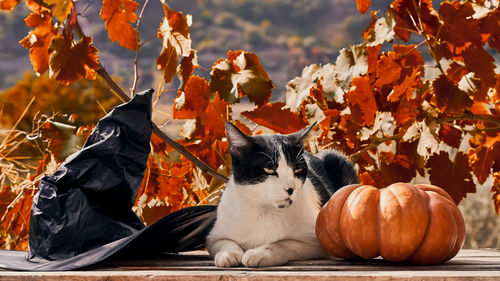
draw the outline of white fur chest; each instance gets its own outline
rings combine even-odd
[[[258,201],[248,197],[244,189],[247,187],[235,186],[231,180],[227,186],[218,207],[216,224],[207,239],[229,239],[234,241],[240,245],[244,250],[250,249],[277,241],[287,239],[293,239],[306,240],[315,239],[314,229],[316,217],[319,211],[318,200],[317,195],[312,186],[307,180],[302,189],[298,191],[293,203],[288,207],[284,208],[279,208],[269,205],[263,205]]]

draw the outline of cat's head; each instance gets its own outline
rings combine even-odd
[[[229,150],[232,157],[232,178],[240,192],[248,200],[255,200],[255,203],[280,208],[285,208],[291,205],[301,191],[307,176],[308,170],[307,164],[304,158],[304,142],[312,128],[315,124],[298,132],[287,135],[278,134],[249,136],[240,131],[237,127],[230,123],[226,123],[226,133],[229,144]]]

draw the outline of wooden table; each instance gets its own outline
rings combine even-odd
[[[192,252],[179,255],[167,255],[147,259],[119,261],[109,261],[83,270],[64,272],[22,272],[0,271],[0,280],[77,280],[129,280],[133,281],[146,280],[194,280],[198,281],[207,280],[303,280],[311,281],[322,280],[463,280],[500,280],[500,250],[489,249],[481,250],[462,250],[457,257],[443,264],[432,266],[414,266],[387,262],[380,259],[356,261],[328,260],[321,260],[293,262],[287,265],[267,268],[233,268],[223,269],[214,267],[213,262],[205,252]]]

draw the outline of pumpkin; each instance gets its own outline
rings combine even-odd
[[[431,185],[413,185],[406,183],[396,183],[380,190],[372,186],[364,185],[350,185],[339,189],[321,209],[316,222],[316,235],[319,243],[326,252],[332,256],[344,259],[351,259],[359,257],[370,258],[381,256],[386,260],[398,262],[405,261],[415,264],[433,264],[443,262],[452,258],[458,253],[463,244],[466,232],[463,217],[450,195],[441,188]]]

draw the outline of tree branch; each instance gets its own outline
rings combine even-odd
[[[152,121],[153,134],[154,133],[169,145],[192,162],[202,170],[202,172],[207,173],[215,178],[220,181],[224,183],[228,181],[227,177],[219,173],[200,160],[181,145],[167,135]],[[100,62],[97,72],[101,77],[107,84],[118,98],[123,101],[129,101],[130,97],[114,82]],[[78,36],[83,38],[84,34],[77,20],[75,26],[75,30]]]
[[[348,156],[353,160],[353,161],[362,154],[376,147],[385,142],[394,140],[395,141],[402,139],[402,136],[397,135],[393,135],[393,136],[382,138],[376,138],[372,139],[372,142],[368,144],[362,149]]]
[[[481,121],[497,125],[500,129],[500,120],[492,118],[492,116],[490,115],[483,115],[475,114],[469,113],[471,114],[467,114],[454,116],[447,117],[440,119],[439,118],[440,122],[447,122],[460,120],[471,121]]]
[[[135,32],[136,34],[136,41],[137,47],[134,62],[134,79],[133,84],[130,90],[131,90],[131,96],[135,95],[137,85],[139,78],[138,68],[139,52],[142,47],[141,43],[140,45],[139,31],[138,31],[142,17],[144,11],[146,6],[147,5],[149,0],[146,0],[141,10],[137,20]]]

